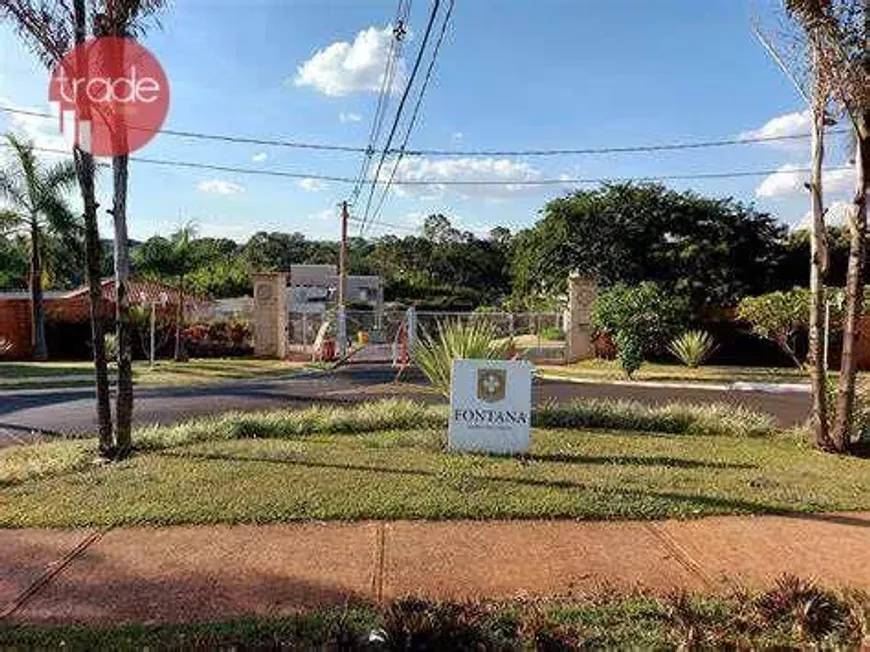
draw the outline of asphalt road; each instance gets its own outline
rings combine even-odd
[[[296,407],[316,402],[366,400],[390,395],[393,390],[384,384],[394,381],[395,371],[387,366],[353,365],[328,374],[314,373],[281,380],[248,380],[192,387],[162,387],[136,388],[134,420],[137,425],[157,423],[167,424],[195,416],[232,410],[248,411],[282,407]],[[577,398],[600,397],[638,400],[647,403],[664,403],[676,400],[695,403],[726,402],[770,413],[783,425],[793,425],[805,421],[808,411],[808,396],[804,393],[772,393],[699,388],[678,388],[599,383],[577,383],[540,379],[533,388],[533,398],[536,404],[552,400],[560,402]],[[69,435],[95,432],[95,414],[93,390],[88,387],[61,389],[0,391],[0,447],[34,439],[34,433]],[[400,387],[403,394],[430,400],[438,400],[423,391],[423,379],[416,372],[405,376]]]

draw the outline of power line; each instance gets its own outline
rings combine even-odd
[[[708,148],[809,139],[811,134],[790,134],[775,136],[753,136],[689,142],[681,142],[641,145],[592,148],[570,148],[507,150],[484,149],[480,150],[459,150],[423,149],[409,150],[407,154],[417,156],[465,156],[469,157],[480,156],[488,157],[501,156],[549,156],[636,153]],[[852,133],[847,129],[828,130],[826,133],[832,135]]]
[[[127,125],[130,130],[147,131],[159,134],[190,139],[209,140],[225,142],[315,150],[347,152],[355,153],[366,152],[365,148],[354,146],[326,144],[256,138],[221,134],[213,134],[191,131],[164,129],[153,129]],[[50,113],[14,108],[0,105],[0,111],[11,114],[23,115],[49,119],[58,119]]]
[[[371,223],[370,226],[379,226],[393,228],[398,230],[402,230],[407,232],[416,233],[419,228],[387,222],[379,221],[377,224]],[[349,220],[357,223],[361,223],[361,218],[349,217]]]
[[[638,153],[707,148],[802,140],[810,138],[810,134],[791,134],[774,136],[755,136],[682,142],[591,148],[520,149],[512,150],[485,149],[469,150],[427,149],[408,149],[405,153],[412,156],[455,156],[459,157],[528,156],[538,157],[551,156]],[[182,138],[268,146],[353,153],[367,153],[367,147],[251,137],[181,130],[161,129],[155,130],[142,127],[130,126],[129,128]],[[15,108],[0,105],[0,112],[50,119],[58,119],[54,114]],[[825,132],[834,135],[850,133],[849,129],[836,129]],[[400,149],[387,149],[387,154],[398,154]]]
[[[432,9],[429,16],[422,41],[419,48],[410,74],[399,102],[389,134],[378,162],[366,203],[360,233],[364,230],[376,186],[376,182],[379,178],[382,167],[399,124],[404,107],[420,66],[440,5],[440,0],[433,0]]]
[[[380,138],[389,103],[389,97],[393,91],[393,85],[399,61],[401,57],[406,30],[405,26],[410,12],[411,0],[399,0],[393,27],[393,36],[390,43],[386,64],[379,91],[375,112],[372,119],[368,142],[361,164],[356,183],[351,193],[349,203],[353,206],[358,198],[367,177],[375,150],[375,146]]]
[[[437,40],[422,83],[417,98],[413,111],[397,156],[393,163],[391,172],[388,180],[382,191],[378,204],[372,215],[371,222],[376,222],[386,200],[389,191],[405,153],[411,134],[416,123],[425,93],[433,72],[434,67],[454,8],[454,0],[449,0],[449,5],[442,22],[441,29]]]
[[[402,186],[466,186],[516,186],[531,187],[538,186],[599,184],[607,183],[644,182],[759,177],[784,172],[778,169],[729,171],[717,172],[656,175],[628,177],[553,178],[513,180],[495,180],[491,179],[473,180],[403,180],[397,183]],[[135,162],[160,166],[225,172],[250,175],[302,179],[307,178],[322,181],[351,184],[355,183],[355,178],[311,173],[229,166],[190,161],[131,156],[130,160]],[[70,150],[41,147],[33,147],[34,151],[71,156]],[[834,166],[824,168],[825,172],[851,170],[853,166]],[[809,173],[811,168],[791,168],[786,172],[795,173]],[[386,184],[386,180],[374,180],[379,185]],[[9,148],[9,143],[0,143],[0,147]]]

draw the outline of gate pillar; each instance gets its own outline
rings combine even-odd
[[[256,356],[282,359],[287,356],[288,344],[287,280],[289,275],[285,271],[253,274],[254,304],[254,351]]]
[[[582,359],[587,359],[594,356],[594,350],[592,342],[592,329],[591,320],[592,308],[598,293],[597,282],[594,278],[583,277],[575,272],[568,277],[568,308],[565,312],[564,319],[566,339],[566,362],[572,363]]]

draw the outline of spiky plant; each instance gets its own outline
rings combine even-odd
[[[707,332],[699,330],[692,330],[684,333],[673,340],[668,347],[670,352],[688,367],[695,368],[703,364],[715,351],[717,347],[713,338]]]
[[[452,365],[454,359],[505,359],[511,345],[511,339],[497,339],[498,334],[495,325],[490,322],[481,320],[471,320],[467,322],[449,321],[437,322],[437,332],[434,336],[424,330],[421,337],[412,349],[412,358],[434,387],[445,396],[449,396],[451,379]]]

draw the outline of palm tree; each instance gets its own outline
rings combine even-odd
[[[177,283],[179,294],[178,302],[176,308],[174,361],[182,361],[184,350],[182,339],[182,333],[184,322],[184,311],[186,278],[198,265],[194,243],[198,229],[193,222],[189,222],[173,233],[168,239],[158,236],[152,237],[135,251],[136,270],[151,276],[164,279],[171,279]]]
[[[60,162],[47,167],[36,158],[32,144],[21,141],[12,134],[7,134],[6,139],[12,153],[10,164],[0,172],[0,198],[4,199],[7,206],[0,211],[0,228],[10,231],[23,231],[28,235],[30,252],[29,283],[31,298],[32,336],[33,358],[44,361],[47,357],[45,335],[45,316],[43,302],[43,257],[45,246],[43,239],[49,233],[63,238],[78,237],[79,224],[67,205],[64,194],[76,181],[76,170],[71,161]]]
[[[133,402],[132,367],[132,328],[128,290],[130,271],[129,243],[126,217],[129,156],[123,152],[114,156],[112,161],[113,177],[113,205],[111,211],[114,226],[116,330],[118,354],[118,371],[116,413],[116,458],[123,459],[132,451],[132,424]],[[94,15],[94,36],[108,36],[126,38],[133,38],[144,33],[148,19],[165,6],[165,0],[95,0],[96,8]],[[124,151],[125,129],[122,125],[115,130],[116,151]]]

